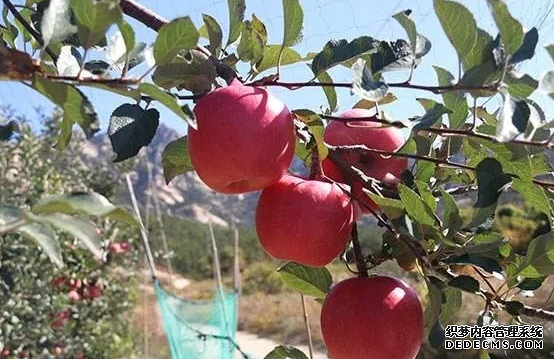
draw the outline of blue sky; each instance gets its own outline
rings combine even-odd
[[[430,39],[434,46],[415,71],[412,83],[430,85],[436,85],[436,77],[432,65],[439,65],[457,74],[457,58],[455,52],[442,30],[433,9],[432,0],[392,0],[388,1],[350,0],[300,0],[304,10],[304,39],[294,48],[303,55],[319,51],[329,39],[351,39],[363,35],[367,35],[382,39],[406,38],[405,31],[390,17],[401,10],[412,9],[412,18],[416,23],[418,31]],[[506,1],[513,15],[520,20],[525,28],[539,27],[540,38],[535,58],[524,63],[519,69],[538,79],[545,70],[554,69],[554,64],[542,46],[554,43],[554,0],[512,0]],[[198,27],[202,25],[201,14],[208,13],[218,20],[226,33],[228,26],[227,0],[142,0],[141,3],[168,19],[190,14]],[[20,114],[33,118],[35,114],[34,108],[39,107],[47,111],[54,107],[39,94],[18,83],[0,82],[0,105],[10,105]],[[269,43],[279,44],[282,38],[283,28],[282,2],[277,0],[247,0],[247,19],[253,12],[265,23],[269,33]],[[317,110],[327,102],[321,88],[306,88],[294,91],[273,87],[271,91],[278,95],[291,109],[306,108]],[[435,98],[431,93],[411,90],[392,89],[399,100],[383,108],[393,117],[400,120],[423,113],[415,99],[420,97]],[[107,128],[110,112],[128,99],[113,94],[83,87],[84,92],[89,96],[100,116],[103,131]],[[490,32],[494,36],[497,32],[485,0],[458,0],[473,11],[479,26]],[[308,81],[312,75],[305,63],[284,67],[281,74],[282,81]],[[160,110],[162,122],[182,133],[186,133],[186,123],[162,107],[154,105]],[[129,19],[135,29],[138,40],[151,44],[157,34],[139,23]],[[349,108],[359,99],[350,95],[349,89],[338,90],[340,111]],[[554,116],[554,102],[542,95],[534,95],[534,99],[540,103],[550,119]],[[351,81],[350,70],[338,67],[330,72],[335,82]],[[404,81],[409,74],[405,71],[386,73],[386,81]],[[146,69],[142,66],[132,71],[131,75],[140,76]],[[499,99],[495,98],[488,104],[493,107],[499,105]],[[102,55],[98,53],[91,55],[96,58]]]

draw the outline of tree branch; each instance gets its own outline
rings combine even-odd
[[[353,248],[358,274],[361,277],[368,277],[368,271],[364,257],[362,251],[361,246],[359,242],[358,235],[357,223],[354,221],[351,232],[351,237]]]
[[[30,34],[37,42],[47,53],[51,57],[54,62],[57,62],[58,57],[49,47],[44,45],[44,42],[41,36],[25,19],[17,10],[13,4],[8,0],[2,0],[8,9],[12,14],[22,25]]]

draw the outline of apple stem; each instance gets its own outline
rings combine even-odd
[[[356,264],[359,277],[368,277],[368,269],[365,262],[362,251],[360,243],[359,244],[358,233],[357,222],[354,222],[352,226],[351,236]]]

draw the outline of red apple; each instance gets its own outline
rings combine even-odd
[[[343,251],[349,239],[353,221],[353,208],[350,198],[335,184],[314,180],[307,180],[291,175],[285,175],[274,185],[265,189],[260,196],[256,211],[256,228],[261,244],[267,253],[277,259],[292,261],[311,266],[319,267],[328,264]]]
[[[52,284],[57,290],[62,290],[63,286],[66,281],[66,278],[62,276],[58,276],[53,279]]]
[[[126,242],[122,242],[121,241],[120,246],[122,253],[124,253],[128,252],[132,249],[132,245],[130,243]]]
[[[329,356],[334,359],[384,359],[414,359],[417,355],[423,339],[424,330],[422,306],[415,291],[401,280],[395,278],[383,276],[375,276],[367,278],[351,278],[340,282],[331,289],[324,302],[321,315],[321,329]]]
[[[345,122],[333,121],[326,127],[324,137],[326,143],[337,146],[350,145],[364,145],[369,148],[393,152],[400,148],[405,142],[401,129],[393,127],[386,127],[377,122],[353,120]],[[371,153],[353,154],[345,154],[343,158],[350,164],[358,168],[368,176],[389,184],[395,183],[402,172],[407,169],[408,163],[407,158],[395,157],[387,157],[379,154]],[[338,182],[345,182],[345,179],[339,169],[328,158],[322,162],[325,175]],[[374,210],[378,209],[377,205],[363,193],[361,183],[357,181],[352,181],[352,192],[358,198],[364,198],[364,203]],[[340,117],[357,118],[374,116],[371,111],[364,109],[351,109],[342,113]],[[369,212],[364,206],[360,206],[363,213]]]
[[[111,243],[109,246],[109,252],[113,254],[117,254],[122,253],[122,251],[121,244],[116,242],[117,243]]]
[[[9,353],[11,353],[9,349],[4,349],[0,352],[0,356],[6,358],[11,354]]]
[[[84,293],[84,297],[88,299],[95,299],[101,296],[102,294],[103,288],[101,284],[93,284],[85,288]]]
[[[220,193],[243,193],[263,189],[274,183],[286,172],[294,153],[295,139],[292,115],[282,102],[263,88],[258,87],[244,86],[235,80],[232,85],[214,90],[201,98],[194,109],[198,125],[198,130],[188,129],[188,146],[191,160],[199,176],[207,186]]]

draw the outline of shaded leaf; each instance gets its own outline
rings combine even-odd
[[[504,83],[508,86],[507,91],[513,96],[521,99],[529,97],[537,88],[538,82],[530,76],[526,74],[522,76],[509,71],[504,78]]]
[[[185,136],[177,140],[170,142],[163,151],[162,158],[162,162],[165,180],[167,184],[174,178],[177,176],[194,170],[194,167],[189,156],[187,137]]]
[[[199,36],[198,32],[191,19],[189,16],[177,18],[162,26],[159,31],[153,46],[153,55],[157,65],[170,62],[180,53],[189,50],[194,49],[198,42]]]
[[[376,102],[384,98],[389,89],[386,83],[379,81],[374,81],[372,74],[368,67],[365,65],[366,61],[362,59],[358,59],[352,66],[353,75],[352,88],[352,93],[354,93],[366,100]]]
[[[449,235],[457,232],[461,228],[463,224],[463,220],[459,213],[459,209],[453,196],[441,189],[441,197],[444,208],[444,218],[443,222],[447,227]]]
[[[437,103],[431,100],[430,104],[434,106],[428,109],[426,113],[422,116],[411,120],[416,123],[413,125],[412,130],[416,132],[428,128],[432,126],[440,120],[444,114],[453,112],[450,109],[439,103]],[[417,99],[421,103],[423,99]]]
[[[295,117],[307,125],[316,142],[320,161],[326,158],[328,154],[328,149],[324,142],[323,138],[324,130],[324,125],[321,117],[314,112],[310,110],[294,110],[293,113]]]
[[[298,0],[283,0],[284,22],[284,29],[283,46],[293,46],[297,44],[301,39],[302,35],[303,21],[303,10]]]
[[[538,42],[538,32],[537,28],[533,27],[533,28],[525,33],[522,45],[510,58],[510,64],[516,64],[525,60],[531,59],[534,55],[536,46]]]
[[[550,94],[554,92],[554,71],[551,70],[544,73],[543,74],[540,79],[538,86],[538,91],[543,94]]]
[[[376,102],[363,99],[357,102],[353,107],[354,108],[372,109],[377,105],[375,104],[382,105],[387,104],[393,102],[397,100],[397,97],[392,93],[390,92],[386,94],[384,98],[379,101]]]
[[[289,262],[281,267],[277,270],[286,284],[293,289],[298,292],[305,295],[313,296],[317,298],[324,298],[332,285],[332,277],[329,271],[325,267],[319,268],[315,268],[306,266],[292,262]]]
[[[199,51],[195,50],[191,50],[189,54],[191,59],[185,59],[179,56],[172,62],[157,66],[152,76],[152,80],[156,85],[166,89],[170,89],[174,87],[178,89],[185,89],[194,93],[205,93],[210,91],[217,75],[215,64],[211,61],[207,61],[208,57]]]
[[[546,278],[547,277],[537,277],[535,278],[525,278],[516,286],[519,288],[523,290],[532,291],[534,291],[541,287],[541,286]]]
[[[144,110],[139,105],[131,104],[123,104],[114,110],[110,118],[110,123],[108,129],[108,134],[114,151],[117,155],[113,162],[118,162],[135,156],[143,146],[148,146],[152,140],[159,124],[159,112],[155,109]]]
[[[502,268],[498,262],[492,258],[480,256],[475,254],[464,254],[464,255],[448,258],[445,262],[449,264],[469,264],[474,265],[481,268],[490,273],[502,273]]]
[[[337,95],[336,90],[334,87],[330,86],[322,86],[322,90],[323,90],[325,94],[329,104],[329,111],[332,112],[336,109],[337,105]],[[333,81],[329,74],[325,71],[324,71],[317,75],[317,77],[318,81],[322,83],[332,83]]]
[[[480,288],[480,284],[477,280],[470,276],[464,275],[459,275],[448,282],[449,285],[470,293],[478,293]]]
[[[505,308],[507,312],[513,316],[520,316],[524,308],[524,304],[518,301],[510,301],[505,304]]]
[[[503,94],[504,101],[499,113],[499,115],[496,132],[496,139],[500,142],[509,142],[520,134],[525,132],[529,119],[530,111],[529,107],[525,101],[514,99],[509,92]]]
[[[19,126],[17,122],[12,120],[13,121],[10,121],[6,124],[0,124],[0,141],[9,141],[13,135],[14,133],[19,132]]]

